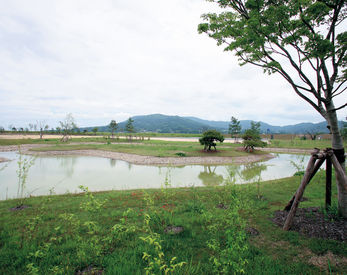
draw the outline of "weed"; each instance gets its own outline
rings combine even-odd
[[[338,205],[336,201],[333,201],[332,205],[328,206],[328,208],[322,206],[320,207],[320,211],[324,214],[325,220],[330,221],[336,221],[343,220],[343,218],[340,212],[339,213]]]
[[[19,206],[21,206],[24,204],[25,198],[24,192],[25,190],[29,169],[34,165],[35,161],[35,157],[24,157],[19,146],[18,151],[19,155],[18,164],[17,174],[18,178],[18,182],[17,197],[21,199],[20,202]]]
[[[81,204],[81,209],[94,212],[98,211],[103,207],[106,202],[106,200],[101,201],[101,200],[96,199],[92,193],[90,192],[89,191],[88,187],[86,187],[82,185],[80,185],[79,188],[80,189],[85,193],[85,196],[87,200],[86,202]]]
[[[239,274],[319,274],[319,269],[311,265],[307,265],[306,258],[296,256],[309,249],[314,253],[321,254],[331,251],[336,255],[347,256],[346,248],[343,242],[312,238],[306,238],[293,231],[285,232],[273,225],[269,217],[278,206],[282,207],[283,203],[296,188],[297,177],[262,183],[262,192],[269,200],[261,201],[256,199],[257,190],[255,185],[235,185],[227,181],[224,186],[212,187],[171,189],[163,186],[162,190],[143,190],[140,197],[138,191],[119,191],[92,193],[85,187],[83,196],[74,194],[58,196],[28,198],[32,207],[24,213],[8,211],[11,201],[0,201],[0,274],[73,274],[88,267],[95,267],[111,274]],[[305,191],[310,198],[307,204],[317,205],[320,201],[325,182],[318,181]],[[178,234],[167,234],[168,225],[181,226],[185,230]],[[246,236],[245,226],[251,226],[259,230],[260,236]],[[342,265],[334,265],[330,262],[332,272],[343,273],[346,268]],[[226,207],[216,207],[219,203]],[[332,190],[335,197],[337,190]],[[285,250],[281,242],[286,244]]]
[[[151,218],[148,214],[145,214],[144,221],[145,229],[148,235],[144,237],[140,237],[141,240],[148,244],[149,249],[154,252],[143,252],[142,259],[147,262],[147,267],[145,267],[146,274],[160,274],[162,273],[167,274],[171,274],[177,269],[188,263],[181,261],[183,262],[175,263],[177,257],[172,257],[168,263],[165,259],[165,256],[161,246],[162,241],[159,234],[152,231],[150,226],[150,222]]]

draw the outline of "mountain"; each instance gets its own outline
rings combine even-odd
[[[274,126],[260,121],[260,127],[261,133],[268,133],[291,134],[304,134],[308,132],[312,133],[314,132],[325,133],[329,133],[329,130],[327,128],[327,124],[325,121],[318,123],[302,123],[293,125],[279,126]],[[199,118],[193,117],[185,117],[195,121],[207,125],[211,128],[217,129],[218,130],[222,130],[222,132],[228,131],[230,121],[214,121],[204,120]],[[240,124],[243,130],[250,129],[252,120],[240,120]],[[340,127],[342,127],[343,123],[342,121],[339,121]]]
[[[137,132],[148,132],[171,133],[197,133],[201,132],[203,128],[208,128],[208,126],[198,122],[196,122],[190,119],[178,116],[170,116],[159,114],[151,114],[153,115],[137,116],[131,117],[134,121],[133,125]],[[119,129],[124,129],[127,121],[119,123]]]
[[[178,116],[170,116],[159,114],[151,114],[153,115],[137,116],[132,117],[133,121],[134,119],[133,125],[137,133],[138,132],[147,132],[170,133],[199,133],[210,128],[209,126],[202,123],[197,122],[190,119]],[[122,122],[118,123],[118,131],[122,132],[124,131],[127,120]],[[108,126],[98,126],[98,131],[104,132],[109,131]],[[79,130],[85,130],[90,131],[95,127],[84,127]]]
[[[147,132],[170,133],[200,133],[208,129],[215,129],[227,134],[230,121],[215,121],[205,120],[194,117],[189,117],[171,116],[159,114],[150,114],[152,115],[137,116],[131,117],[134,121],[133,125],[137,133],[138,132]],[[262,122],[260,122],[261,133],[272,133],[295,134],[304,134],[309,132],[314,133],[318,132],[321,133],[328,133],[327,124],[326,122],[314,123],[302,123],[293,125],[281,126],[275,126]],[[240,123],[243,131],[251,127],[251,120],[241,120]],[[123,121],[118,124],[118,131],[123,133],[127,121]],[[104,132],[108,132],[111,130],[106,126],[99,126],[97,131]],[[94,127],[84,127],[79,129],[82,130],[92,131]],[[343,122],[341,120],[341,127]]]

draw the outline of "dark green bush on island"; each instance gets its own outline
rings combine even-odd
[[[256,123],[252,121],[251,124],[251,128],[245,131],[242,137],[245,150],[245,151],[249,152],[253,152],[254,151],[254,147],[265,147],[266,145],[266,143],[261,140],[260,133],[260,122]]]
[[[215,130],[208,130],[203,133],[203,137],[199,139],[200,144],[203,145],[204,145],[204,150],[206,151],[210,151],[213,146],[216,151],[216,141],[223,142],[224,140],[224,136],[219,132]]]

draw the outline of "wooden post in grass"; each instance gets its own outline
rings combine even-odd
[[[309,179],[307,184],[309,184],[309,183],[313,177],[320,168],[323,163],[324,163],[325,159],[326,158],[321,158],[315,163],[313,171]],[[290,210],[295,199],[296,192],[291,199],[285,207],[284,210],[288,211]]]
[[[332,166],[331,157],[329,156],[327,156],[326,161],[326,190],[325,203],[325,207],[328,211],[328,209],[331,205],[331,192],[332,174]]]
[[[339,162],[334,154],[332,152],[331,157],[331,161],[335,169],[336,176],[338,180],[338,182],[340,182],[345,190],[347,191],[347,176],[343,168]]]
[[[316,161],[318,157],[317,154],[319,153],[319,149],[315,148],[310,159],[308,164],[303,178],[301,182],[300,186],[295,195],[295,198],[287,217],[283,227],[283,230],[289,230],[291,226],[294,217],[299,203],[301,199],[305,189],[310,180],[313,176],[313,172]]]
[[[347,191],[347,176],[342,166],[338,161],[331,148],[327,148],[323,153],[319,153],[319,149],[315,148],[310,159],[305,172],[304,176],[298,189],[293,197],[290,201],[285,208],[285,210],[290,210],[286,218],[283,228],[283,230],[289,230],[296,212],[299,203],[303,195],[305,189],[308,184],[325,160],[326,160],[326,209],[331,205],[331,190],[332,168],[332,164],[334,167],[338,182],[342,183],[344,189]]]

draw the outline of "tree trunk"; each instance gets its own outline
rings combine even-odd
[[[327,120],[330,127],[332,138],[332,148],[336,157],[344,170],[345,172],[345,153],[343,145],[343,140],[339,130],[337,116],[336,111],[334,111],[335,106],[331,103],[326,105],[327,111]],[[338,182],[343,179],[336,178],[338,198],[338,210],[341,215],[345,218],[347,218],[347,192],[343,186],[343,182]]]

